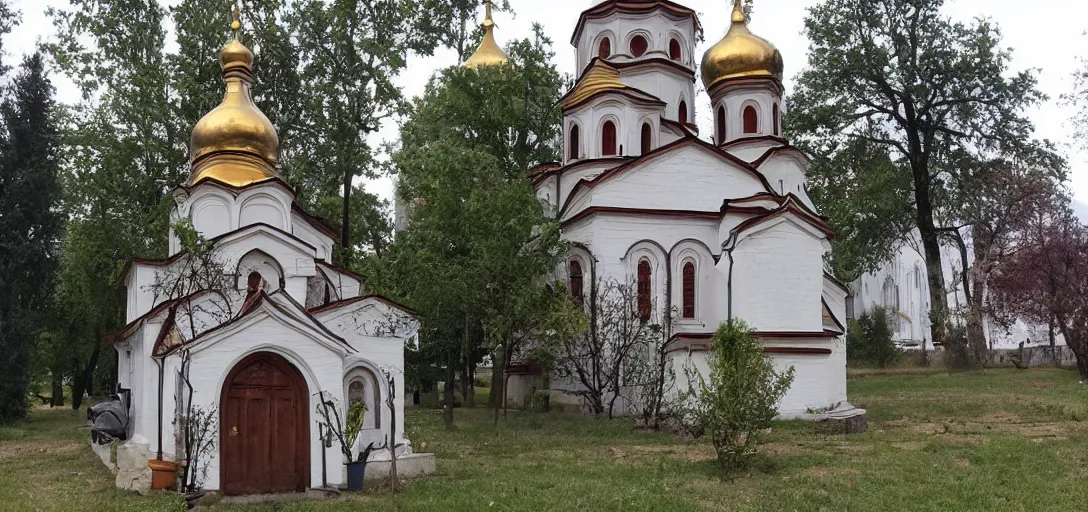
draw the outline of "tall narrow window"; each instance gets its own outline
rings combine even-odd
[[[606,121],[603,126],[602,131],[602,156],[612,156],[616,155],[617,137],[617,132],[615,124],[611,121]]]
[[[611,55],[611,43],[609,38],[605,37],[600,42],[598,52],[598,56],[602,59],[608,59]]]
[[[680,61],[682,58],[682,51],[680,41],[674,38],[670,40],[669,49],[669,55],[672,60],[676,61]]]
[[[643,123],[641,131],[641,154],[646,154],[652,150],[652,129],[650,123]]]
[[[632,56],[637,58],[645,54],[645,53],[648,48],[648,42],[642,35],[635,35],[630,42],[630,51]]]
[[[649,318],[651,310],[651,269],[649,261],[644,259],[639,262],[637,268],[637,304],[639,317],[644,320]]]
[[[686,102],[683,100],[681,100],[678,107],[678,114],[677,118],[678,122],[682,125],[686,125],[688,118],[688,111]]]
[[[695,318],[695,267],[693,263],[689,261],[684,264],[682,271],[682,318]]]
[[[773,134],[779,137],[780,133],[780,120],[779,107],[776,102],[773,106],[772,114],[773,118]]]
[[[570,129],[569,142],[568,146],[569,150],[569,160],[574,160],[579,158],[580,131],[578,125],[572,125]]]
[[[758,119],[756,109],[750,105],[743,109],[743,129],[744,133],[758,133]]]
[[[575,260],[571,260],[569,264],[570,293],[577,304],[583,304],[583,273],[580,264]]]
[[[717,141],[719,145],[724,143],[726,139],[726,113],[723,105],[718,107],[716,118],[716,131]]]

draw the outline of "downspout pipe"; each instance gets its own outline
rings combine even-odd
[[[158,399],[157,432],[157,460],[163,460],[163,450],[162,446],[163,440],[163,404],[164,382],[164,359],[158,358]]]
[[[736,247],[739,241],[735,232],[722,245],[722,250],[727,255],[729,262],[729,268],[727,274],[727,322],[731,322],[733,318],[732,307],[732,281],[734,262],[732,252]]]

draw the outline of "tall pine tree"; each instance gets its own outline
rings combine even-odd
[[[0,422],[23,418],[27,411],[27,396],[31,370],[30,363],[38,328],[49,306],[56,265],[60,221],[56,207],[59,198],[57,149],[58,133],[54,118],[53,88],[45,74],[41,55],[36,53],[25,59],[6,99],[0,107],[0,119],[3,123],[3,138],[0,142]]]

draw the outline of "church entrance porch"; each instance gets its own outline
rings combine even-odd
[[[309,403],[306,383],[300,372],[282,356],[269,352],[257,352],[239,361],[230,372],[225,381],[221,397],[220,425],[221,487],[225,495],[303,492],[309,484]]]

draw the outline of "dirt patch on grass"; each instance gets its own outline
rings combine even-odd
[[[68,443],[31,442],[27,443],[0,443],[0,461],[8,460],[30,456],[34,457],[45,456],[52,456],[76,453],[85,448],[89,450],[89,447],[74,443]]]
[[[891,446],[904,450],[911,451],[918,451],[925,447],[926,443],[919,441],[909,441],[905,442],[899,442],[891,443]]]
[[[716,459],[716,455],[711,445],[631,445],[620,447],[608,447],[606,451],[609,457],[615,460],[650,457],[664,455],[674,456],[692,462],[697,462]]]

